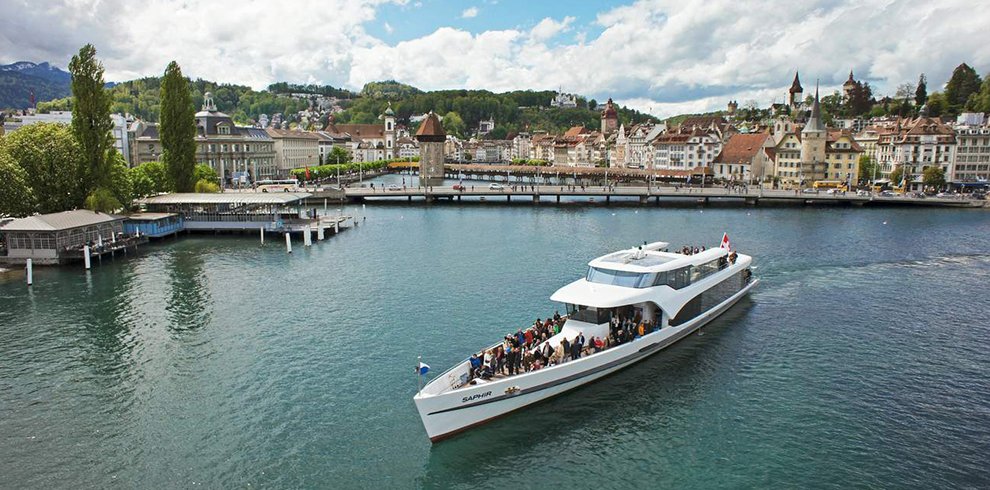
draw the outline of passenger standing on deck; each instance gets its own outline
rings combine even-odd
[[[566,336],[561,340],[562,352],[562,356],[560,361],[561,363],[566,362],[566,358],[571,355],[571,345]]]
[[[575,339],[577,346],[576,352],[577,356],[576,358],[580,358],[583,350],[586,344],[586,339],[581,331]]]
[[[519,349],[513,348],[511,339],[505,349],[505,362],[509,367],[509,376],[516,374],[516,356]]]

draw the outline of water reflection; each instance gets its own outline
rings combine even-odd
[[[205,260],[202,252],[185,248],[176,250],[170,256],[165,269],[168,273],[168,281],[170,290],[166,305],[166,310],[170,329],[176,331],[194,330],[202,327],[209,323],[211,315],[212,298],[208,283],[204,274],[205,268]]]

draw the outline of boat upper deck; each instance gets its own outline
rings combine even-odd
[[[695,265],[700,265],[730,254],[729,250],[722,248],[713,248],[689,254],[674,252],[670,252],[666,250],[668,243],[664,242],[655,242],[655,243],[611,253],[597,258],[589,262],[589,267],[608,270],[641,273],[654,273],[674,270]]]

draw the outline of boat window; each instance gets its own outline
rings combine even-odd
[[[688,266],[669,271],[667,275],[668,277],[667,285],[674,289],[680,289],[686,287],[691,284],[691,272],[690,274],[691,267]]]
[[[590,267],[586,278],[589,282],[635,288],[644,288],[656,285],[656,273],[644,273],[621,271]]]
[[[568,315],[568,319],[595,324],[601,324],[608,323],[611,319],[611,310],[605,309],[599,309],[582,305],[568,304],[566,306]]]

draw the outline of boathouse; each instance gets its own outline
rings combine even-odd
[[[115,242],[123,230],[123,217],[86,210],[73,210],[16,219],[0,227],[0,231],[6,243],[6,256],[0,258],[9,263],[23,263],[30,258],[36,264],[57,264],[81,258],[83,245],[103,246],[104,242]]]
[[[312,194],[304,193],[224,192],[226,193],[176,193],[145,198],[137,202],[149,213],[166,213],[175,214],[182,217],[184,231],[207,231],[211,232],[257,230],[263,227],[266,231],[285,232],[302,232],[307,225],[315,229],[319,224],[320,220],[303,210],[303,200]]]
[[[126,234],[145,235],[151,238],[158,238],[170,235],[177,234],[184,229],[184,220],[183,216],[176,213],[137,213],[129,215],[124,223],[124,230]]]

